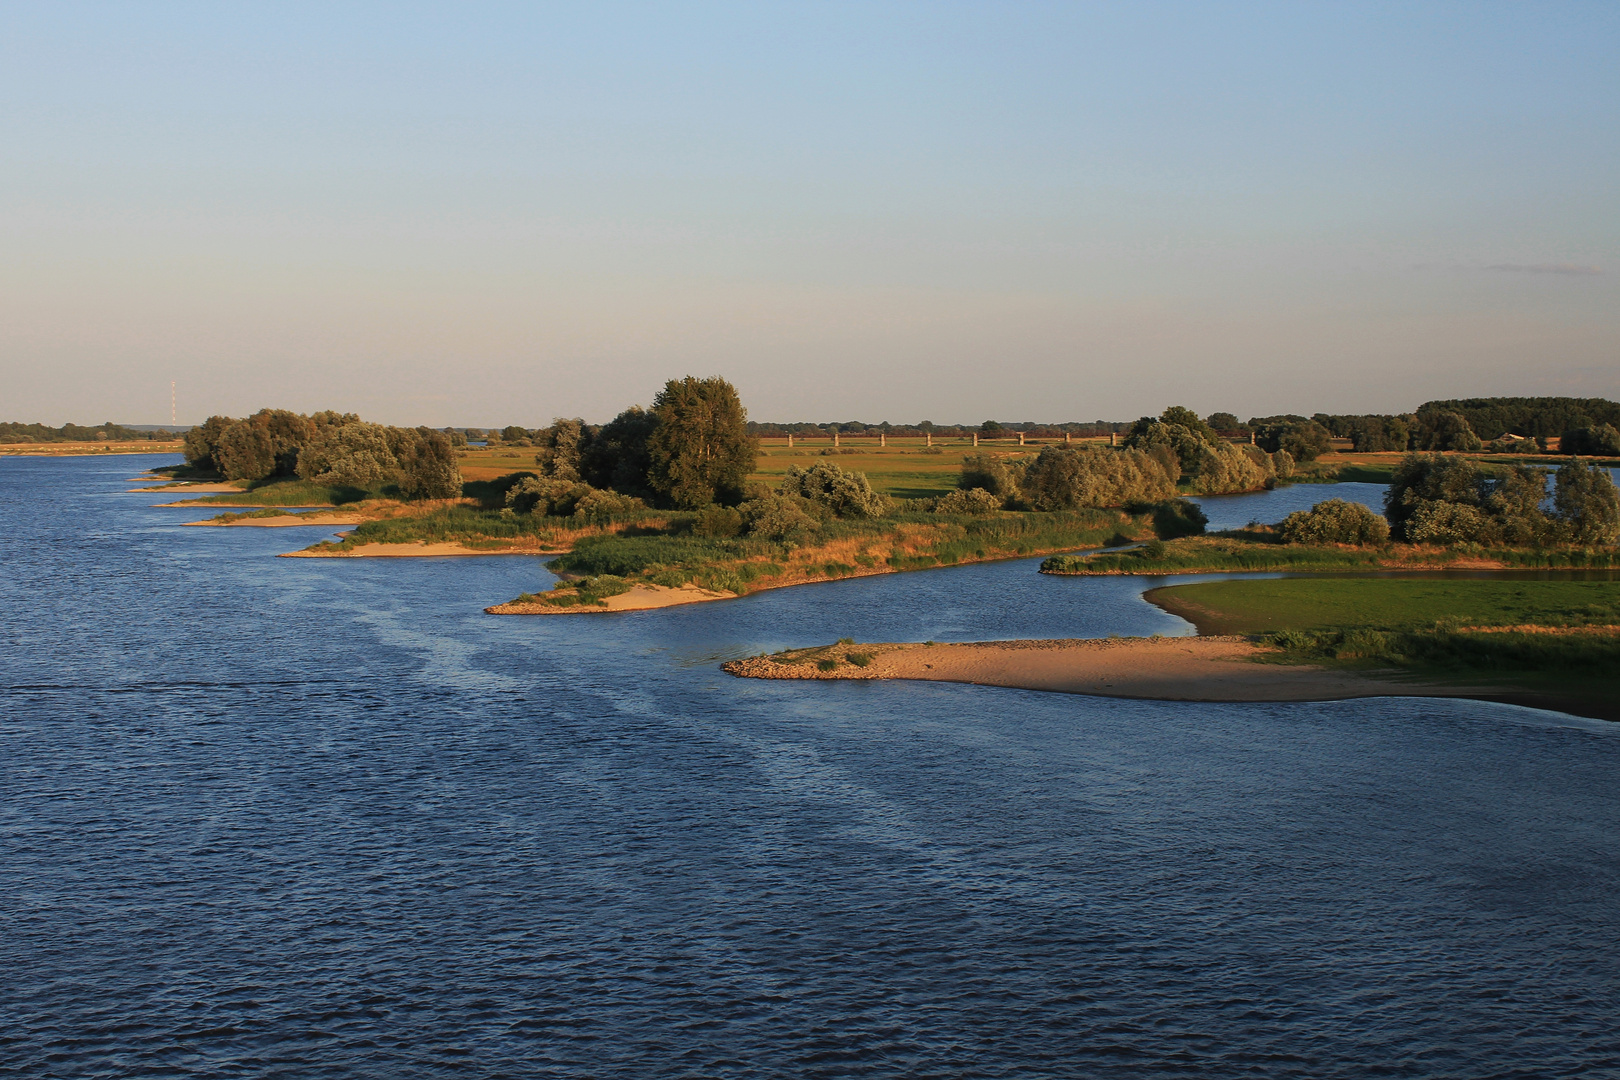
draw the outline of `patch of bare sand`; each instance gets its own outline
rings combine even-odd
[[[185,483],[165,483],[155,486],[129,489],[133,492],[159,492],[169,494],[185,494],[244,493],[244,488],[234,484],[218,482],[202,483]]]
[[[725,664],[724,670],[742,677],[801,679],[906,679],[953,682],[1115,697],[1197,701],[1314,701],[1376,696],[1479,696],[1479,688],[1420,682],[1385,673],[1253,662],[1276,653],[1240,637],[1187,637],[993,642],[960,644],[885,644],[840,646],[833,650],[805,650],[785,658],[809,657],[807,662],[785,664],[764,656]],[[844,658],[851,654],[871,656],[867,666],[854,666]],[[838,659],[833,670],[820,670],[816,659]]]
[[[318,513],[290,514],[273,517],[241,518],[225,521],[206,520],[182,523],[189,526],[216,527],[265,527],[318,526],[352,527],[361,524],[366,518],[352,514],[322,514]]]
[[[485,608],[485,612],[497,614],[552,615],[587,614],[656,609],[708,601],[733,598],[734,593],[706,590],[689,583],[678,588],[654,585],[636,585],[626,592],[605,598],[605,604],[563,607],[535,602],[529,603],[506,603]]]

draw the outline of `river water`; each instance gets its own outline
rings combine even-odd
[[[1528,1077],[1613,1075],[1620,1070],[1620,801],[1620,742],[1605,724],[1496,704],[1400,699],[1293,705],[1196,705],[1112,700],[941,684],[779,683],[733,680],[715,668],[725,658],[846,635],[873,641],[1188,632],[1185,624],[1139,600],[1140,580],[1043,578],[1028,560],[777,590],[739,601],[612,617],[500,618],[480,609],[549,580],[532,558],[275,560],[321,536],[320,529],[190,529],[123,481],[161,458],[0,459],[0,1070],[33,1077],[872,1076]],[[1342,491],[1284,488],[1306,502]]]

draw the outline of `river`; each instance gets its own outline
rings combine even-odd
[[[324,530],[179,528],[192,514],[125,491],[138,470],[172,458],[0,458],[0,552],[0,1070],[28,1076],[363,1077],[1589,1076],[1620,1071],[1620,1022],[1612,1005],[1620,967],[1620,728],[1552,713],[1478,702],[1392,698],[1321,704],[1199,705],[1114,700],[943,684],[736,681],[716,669],[725,658],[837,638],[958,640],[1190,632],[1185,623],[1140,601],[1141,580],[1041,577],[1029,560],[812,585],[734,601],[614,616],[492,617],[481,608],[550,581],[534,558],[276,560]],[[1217,519],[1270,515],[1274,507],[1222,499]],[[1267,492],[1272,501],[1342,495],[1339,485]]]

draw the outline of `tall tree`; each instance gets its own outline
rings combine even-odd
[[[689,377],[669,381],[655,399],[650,411],[658,423],[648,439],[649,486],[679,508],[698,508],[715,502],[734,503],[741,500],[744,479],[753,471],[758,441],[747,432],[746,412],[734,387],[722,377],[700,379]]]

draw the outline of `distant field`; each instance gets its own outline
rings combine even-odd
[[[786,439],[764,439],[752,479],[776,487],[791,465],[806,467],[820,461],[831,461],[846,469],[865,473],[876,490],[897,498],[935,497],[954,490],[964,455],[976,452],[971,440],[935,440],[936,453],[927,453],[924,439],[889,439],[886,448],[875,437],[840,438],[840,445],[834,449],[831,438],[795,439],[791,450]],[[458,452],[463,476],[470,480],[487,480],[516,471],[535,468],[536,449],[527,447],[485,449],[474,447]],[[1021,449],[1016,439],[1006,440],[982,440],[978,450],[1017,454]],[[1060,440],[1028,440],[1022,450],[1031,453],[1038,452],[1042,445],[1063,444]],[[1107,439],[1088,441],[1106,446]],[[822,450],[836,450],[832,455],[823,455]]]
[[[1279,631],[1363,628],[1396,631],[1426,630],[1442,619],[1464,626],[1575,626],[1620,624],[1620,580],[1545,580],[1316,577],[1208,582],[1153,590],[1146,595],[1154,602],[1194,622],[1202,633],[1262,634]]]

